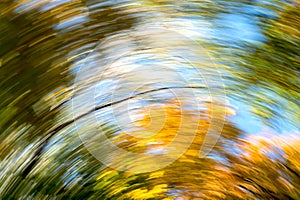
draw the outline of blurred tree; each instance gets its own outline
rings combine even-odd
[[[253,103],[253,111],[259,116],[267,122],[275,122],[271,124],[277,127],[283,119],[297,127],[300,122],[300,117],[298,113],[300,113],[300,89],[299,85],[300,69],[300,54],[300,28],[299,24],[300,18],[300,5],[298,0],[291,3],[280,3],[281,7],[274,10],[277,17],[270,18],[260,17],[260,26],[266,38],[262,43],[249,44],[244,46],[244,49],[240,49],[236,55],[240,59],[235,59],[237,65],[241,66],[232,72],[237,84],[233,92],[241,91],[243,94],[246,87],[249,91],[249,95],[239,95]]]
[[[35,179],[22,179],[31,173],[48,144],[59,131],[54,132],[50,130],[66,128],[56,124],[64,123],[65,117],[59,114],[64,110],[63,105],[68,102],[72,94],[71,87],[73,76],[71,70],[72,63],[78,58],[73,56],[75,50],[77,55],[85,55],[103,40],[107,34],[111,34],[131,27],[134,21],[133,17],[122,13],[120,9],[113,6],[107,6],[91,7],[91,1],[68,1],[52,6],[47,5],[48,1],[41,2],[37,4],[23,1],[5,1],[0,3],[0,74],[1,78],[0,87],[1,94],[0,111],[0,158],[1,166],[7,168],[0,173],[4,181],[1,185],[0,196],[8,199],[20,197],[27,192],[32,185],[36,185],[37,189],[39,180]],[[82,23],[71,22],[83,14]],[[56,186],[49,191],[51,195]],[[36,190],[32,190],[31,196],[35,194]],[[43,9],[50,9],[45,12]]]
[[[238,147],[239,151],[235,151],[236,154],[227,153],[230,163],[229,169],[234,178],[232,180],[238,189],[243,193],[253,199],[300,199],[300,189],[299,185],[300,181],[299,160],[300,156],[299,151],[299,137],[291,135],[281,136],[272,136],[265,137],[259,136],[250,136],[244,140],[240,140],[238,143]]]
[[[140,5],[132,4],[126,8],[122,3],[115,5],[110,2],[101,2],[91,0],[63,1],[53,5],[46,1],[41,1],[36,4],[24,1],[1,1],[0,6],[0,101],[0,198],[5,199],[140,199],[172,199],[178,196],[187,199],[256,199],[299,199],[299,166],[298,143],[282,146],[282,151],[270,150],[278,154],[275,160],[261,153],[261,149],[268,148],[268,140],[258,144],[259,148],[249,142],[237,141],[241,145],[237,149],[247,153],[243,155],[228,153],[242,132],[230,123],[226,123],[219,141],[207,158],[199,158],[199,149],[209,126],[210,110],[200,116],[184,111],[192,120],[198,119],[200,124],[193,142],[189,149],[175,162],[164,169],[139,175],[120,172],[104,167],[83,147],[72,127],[73,120],[63,111],[72,96],[71,85],[73,78],[72,64],[84,57],[109,36],[134,27],[135,23],[143,20],[136,20],[137,16],[143,18],[136,10],[143,9],[150,12],[153,7],[163,10],[167,8],[165,13],[183,17],[204,16],[210,18],[224,12],[230,12],[225,8],[242,3],[234,1],[203,1],[183,2],[159,1],[155,2],[146,0]],[[244,81],[244,85],[262,88],[261,91],[254,90],[252,94],[257,101],[255,105],[262,117],[268,118],[276,109],[261,109],[261,102],[266,102],[273,106],[277,106],[270,96],[271,89],[289,102],[283,106],[291,113],[299,113],[299,2],[289,5],[278,11],[279,18],[265,21],[263,25],[268,40],[263,45],[247,46],[247,52],[241,65],[244,69],[243,73],[238,72],[233,78]],[[167,112],[163,128],[152,137],[140,139],[123,134],[114,135],[115,142],[122,148],[137,153],[161,153],[175,136],[181,123],[180,119],[183,114],[176,103],[171,102],[169,106],[153,110],[154,115],[146,116],[138,123],[143,127],[147,127],[152,116],[160,119],[161,111]],[[116,133],[120,130],[106,126],[103,131]],[[174,12],[173,8],[182,9],[184,13]],[[88,125],[81,131],[89,131]],[[148,128],[156,128],[157,124]],[[284,162],[278,157],[284,157]],[[214,47],[209,44],[208,49]]]
[[[138,127],[137,131],[121,133],[116,136],[110,138],[110,140],[121,148],[134,153],[145,154],[150,154],[157,156],[164,154],[169,154],[165,150],[168,145],[172,142],[179,132],[188,133],[192,131],[196,131],[196,135],[190,147],[174,162],[165,168],[152,172],[142,174],[136,185],[132,185],[132,180],[136,175],[128,173],[121,173],[109,169],[100,174],[98,178],[99,182],[95,188],[96,192],[102,191],[111,198],[130,199],[155,199],[159,198],[172,199],[179,197],[186,199],[198,198],[203,199],[222,198],[226,198],[227,193],[234,193],[234,184],[229,180],[234,178],[216,157],[220,156],[224,150],[224,145],[228,144],[228,140],[235,138],[241,133],[238,129],[226,123],[218,141],[206,158],[200,158],[199,153],[210,124],[209,116],[211,115],[210,110],[211,106],[209,102],[206,106],[206,111],[201,113],[200,115],[190,110],[183,110],[178,101],[171,100],[165,106],[157,106],[149,105],[148,109],[141,111],[142,117],[135,122]],[[183,124],[183,115],[188,116],[190,122],[194,120],[198,120],[198,130],[190,130],[191,126]],[[115,157],[113,161],[121,165],[133,164],[128,161]],[[139,166],[150,168],[155,167],[156,163],[152,163],[153,167],[147,163],[147,167],[142,160]],[[185,141],[183,137],[176,146],[184,145]],[[240,192],[235,194],[236,199],[243,199]],[[111,184],[117,184],[121,188],[111,187],[107,186]],[[139,138],[138,135],[147,135],[152,132],[149,137]],[[233,113],[230,108],[226,108],[228,114]],[[223,112],[215,114],[219,115]]]

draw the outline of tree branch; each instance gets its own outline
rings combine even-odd
[[[69,126],[69,125],[82,118],[94,112],[108,107],[121,103],[145,94],[156,92],[164,90],[177,89],[196,89],[207,88],[204,86],[175,86],[171,87],[166,87],[158,88],[141,92],[135,94],[129,97],[121,99],[117,101],[112,102],[101,105],[94,108],[85,113],[82,114],[73,119],[63,123],[60,125],[51,130],[43,139],[38,147],[36,152],[33,158],[32,158],[22,174],[22,177],[25,178],[32,170],[36,165],[44,150],[50,140],[51,139],[60,131]]]

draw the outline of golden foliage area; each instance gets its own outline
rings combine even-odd
[[[113,141],[120,147],[129,151],[140,153],[144,153],[152,149],[162,149],[172,143],[174,138],[179,134],[183,135],[181,142],[190,142],[185,140],[184,133],[195,132],[195,137],[189,148],[182,157],[183,160],[190,156],[198,157],[201,144],[209,126],[210,126],[210,117],[211,113],[209,104],[204,106],[207,107],[205,112],[199,114],[199,113],[181,109],[182,107],[178,101],[173,100],[163,106],[151,106],[151,105],[141,112],[142,118],[138,120],[134,123],[135,129],[134,131],[129,133],[127,132],[120,133]],[[193,131],[193,127],[197,127],[197,129]],[[191,159],[190,162],[194,162]],[[189,125],[189,123],[194,125]]]
[[[169,152],[160,151],[172,143],[173,140],[179,132],[187,132],[192,131],[193,127],[189,126],[189,123],[196,122],[198,127],[195,131],[195,137],[191,144],[181,156],[174,162],[168,166],[162,169],[145,175],[145,180],[151,187],[144,187],[139,185],[138,189],[134,189],[127,183],[121,183],[126,195],[121,198],[145,199],[162,197],[160,198],[171,199],[179,196],[184,199],[192,199],[225,198],[225,191],[235,191],[232,179],[233,177],[226,168],[221,166],[212,158],[199,158],[199,151],[204,138],[210,125],[210,118],[212,114],[210,103],[205,104],[205,111],[199,113],[181,109],[182,107],[178,101],[171,101],[162,107],[154,106],[150,106],[141,113],[143,117],[134,124],[139,128],[136,132],[130,133],[121,133],[112,140],[120,147],[129,151],[137,153],[149,153],[157,151],[158,156]],[[222,106],[216,106],[214,112],[218,115],[225,114],[229,115],[234,113],[231,109],[227,108],[222,111]],[[129,182],[135,175],[133,174],[123,173],[119,179]],[[229,125],[225,125],[225,129],[224,133],[228,135],[232,134]],[[172,190],[176,191],[176,196],[167,193]],[[182,124],[185,117],[189,119],[186,125]],[[188,142],[183,139],[180,143]],[[108,170],[108,173],[113,173],[113,171]],[[148,137],[142,137],[144,133]],[[217,143],[216,146],[220,145],[222,143]],[[227,184],[224,180],[228,180]]]
[[[270,199],[284,199],[288,198],[293,199],[298,199],[300,194],[299,180],[300,168],[300,150],[300,140],[298,136],[286,135],[281,136],[277,135],[257,136],[253,135],[244,140],[240,140],[238,146],[242,153],[238,156],[230,156],[231,165],[230,169],[235,178],[234,182],[240,189],[240,190],[250,194],[254,197],[262,197]]]

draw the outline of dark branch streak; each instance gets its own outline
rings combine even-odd
[[[23,172],[22,175],[23,178],[27,177],[27,176],[32,170],[36,165],[43,152],[49,141],[53,137],[60,131],[76,121],[96,111],[124,102],[142,95],[150,93],[164,90],[177,89],[197,89],[206,88],[203,86],[175,86],[173,87],[166,87],[158,88],[141,92],[126,98],[121,99],[117,101],[112,102],[102,105],[96,107],[92,109],[87,112],[82,114],[71,120],[64,123],[63,123],[52,130],[48,133],[38,147],[38,148],[34,156],[29,163]]]

